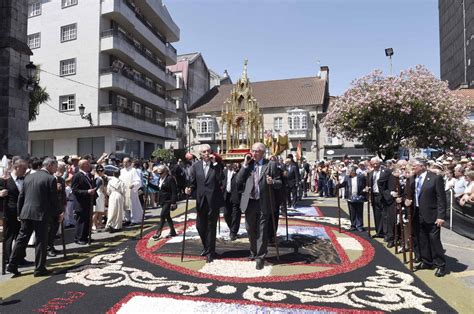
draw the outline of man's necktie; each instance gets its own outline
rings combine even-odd
[[[422,182],[422,178],[420,175],[417,179],[416,188],[416,206],[419,206],[419,197],[421,190]]]
[[[259,168],[257,163],[252,174],[253,178],[253,182],[254,184],[251,193],[252,198],[258,200],[259,198],[259,174],[258,170]]]
[[[206,178],[207,176],[207,175],[209,168],[209,164],[208,163],[204,163],[204,173]]]

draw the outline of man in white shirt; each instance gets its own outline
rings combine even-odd
[[[454,184],[454,189],[455,197],[461,197],[464,193],[464,192],[468,185],[467,181],[465,180],[464,173],[464,169],[462,166],[458,166],[455,168],[454,175],[455,179]]]
[[[240,164],[236,163],[234,164],[230,164],[224,171],[224,177],[223,184],[226,184],[223,188],[224,192],[225,209],[224,214],[224,218],[228,226],[230,231],[229,236],[232,241],[236,240],[238,231],[239,230],[241,217],[240,202],[239,192],[237,191],[237,187],[235,183],[236,174],[239,170]]]

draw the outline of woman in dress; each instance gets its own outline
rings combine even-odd
[[[96,166],[95,173],[95,184],[98,197],[96,199],[96,204],[94,208],[93,221],[92,229],[95,230],[103,228],[102,219],[105,213],[105,181],[104,177],[105,171],[103,166],[99,164]]]

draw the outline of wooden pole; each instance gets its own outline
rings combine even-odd
[[[183,262],[184,256],[185,246],[185,242],[187,223],[188,208],[189,200],[189,196],[190,195],[186,194],[186,201],[185,212],[185,216],[183,232],[182,246],[181,257],[181,262]]]
[[[2,214],[1,218],[2,226],[2,262],[1,260],[2,266],[2,275],[5,275],[6,271],[6,259],[10,258],[6,256],[6,252],[5,233],[5,218],[4,220],[5,213],[7,209],[7,197],[3,198],[1,203],[2,207]]]
[[[395,254],[399,253],[398,252],[398,240],[397,242],[398,234],[398,230],[396,221],[398,217],[398,203],[396,203],[396,197],[395,199],[395,209],[394,207],[395,213],[395,223],[393,227],[394,229],[394,239],[393,239],[395,243],[394,250],[395,248]],[[398,176],[396,179],[396,190],[398,196],[400,193],[400,180]]]
[[[367,204],[368,218],[368,226],[367,231],[369,236],[371,236],[371,210],[370,212],[371,204],[371,196],[372,198],[371,188],[369,185],[369,180],[370,174],[371,173],[367,172],[367,176],[366,185],[368,192],[368,200]]]
[[[338,215],[338,221],[339,233],[342,233],[341,220],[341,214],[340,197],[339,192],[338,190],[337,197]],[[339,171],[338,169],[336,173],[337,179],[337,184],[339,184]]]
[[[144,205],[141,219],[140,238],[141,239],[142,239],[144,226],[145,213],[147,208],[148,192],[148,188],[150,177],[150,172],[145,179],[146,186],[145,184],[144,202]]]
[[[413,227],[412,229],[413,216],[414,202],[412,205],[408,207],[408,220],[409,240],[409,267],[412,272],[413,270]]]

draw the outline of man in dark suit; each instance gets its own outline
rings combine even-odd
[[[271,224],[271,214],[274,209],[275,203],[275,195],[281,187],[281,181],[277,167],[275,162],[263,158],[265,151],[265,147],[263,143],[255,143],[252,147],[251,156],[247,154],[242,168],[237,175],[237,186],[244,189],[241,200],[240,206],[242,211],[245,215],[246,227],[250,244],[250,260],[256,260],[256,269],[261,270],[264,266],[264,259],[267,253],[268,237],[268,228],[273,228]]]
[[[396,224],[397,218],[397,204],[401,202],[400,196],[402,195],[400,181],[400,169],[394,168],[387,171],[387,175],[384,175],[378,180],[379,190],[382,195],[384,207],[383,224],[384,238],[387,243],[387,247],[390,248],[394,247],[396,239],[394,237],[394,232]]]
[[[338,187],[344,187],[348,205],[349,211],[350,216],[351,226],[350,230],[353,231],[357,230],[362,232],[364,231],[363,222],[363,206],[366,199],[366,179],[365,174],[361,173],[357,175],[357,166],[349,166],[349,175],[345,177],[344,181]]]
[[[4,210],[4,245],[5,251],[3,251],[3,257],[7,264],[9,262],[12,250],[13,241],[16,240],[20,230],[21,225],[17,218],[17,207],[19,195],[24,186],[24,177],[28,168],[28,162],[22,159],[17,159],[14,163],[10,177],[7,179],[0,178],[0,201],[6,200],[6,207]],[[23,264],[24,260],[18,264]]]
[[[46,158],[43,162],[43,166],[41,170],[29,175],[25,179],[23,188],[20,193],[18,201],[18,216],[21,221],[21,228],[7,270],[8,271],[19,276],[18,267],[19,262],[24,258],[29,239],[34,230],[36,236],[35,253],[35,266],[34,277],[50,275],[50,272],[46,268],[46,263],[48,235],[48,224],[50,217],[57,215],[58,211],[57,186],[56,180],[53,175],[57,170],[57,161],[52,158]],[[62,220],[62,213],[58,220]]]
[[[90,223],[90,216],[96,195],[95,185],[94,181],[89,177],[90,165],[89,161],[85,159],[81,159],[78,164],[79,170],[73,177],[71,187],[77,201],[75,208],[76,227],[75,232],[75,242],[80,245],[85,245],[88,243]]]
[[[237,163],[233,164],[229,164],[228,166],[224,171],[224,175],[223,186],[225,206],[224,214],[224,218],[228,227],[230,231],[229,235],[232,242],[237,239],[237,235],[240,225],[241,216],[240,203],[240,192],[237,188],[236,183],[236,175],[240,169],[240,165]]]
[[[416,159],[413,164],[413,168],[416,178],[410,181],[410,188],[414,197],[413,200],[406,199],[405,205],[410,206],[413,201],[415,205],[414,218],[414,224],[418,226],[415,229],[418,234],[422,262],[415,266],[415,270],[436,268],[435,276],[440,277],[446,275],[446,264],[444,256],[444,252],[440,238],[441,227],[446,217],[447,202],[443,178],[435,173],[427,171],[427,165],[425,160],[420,159]]]
[[[216,157],[212,153],[210,146],[206,144],[200,145],[200,154],[202,159],[191,166],[191,174],[190,187],[185,189],[186,194],[191,195],[194,190],[196,191],[196,199],[197,219],[196,226],[203,245],[203,250],[200,256],[206,256],[206,260],[209,264],[214,260],[215,254],[216,230],[220,209],[225,205],[222,191],[223,171],[222,163],[216,161]]]
[[[294,162],[292,154],[289,154],[286,161],[287,181],[288,205],[295,208],[298,197],[297,193],[298,185],[300,181],[300,174],[299,169],[296,163]]]
[[[384,206],[381,192],[379,190],[378,180],[386,175],[386,169],[381,166],[381,160],[377,157],[373,157],[370,162],[372,169],[368,175],[368,186],[371,191],[371,201],[373,212],[375,228],[375,234],[371,237],[376,238],[384,238],[383,225],[383,216]]]

